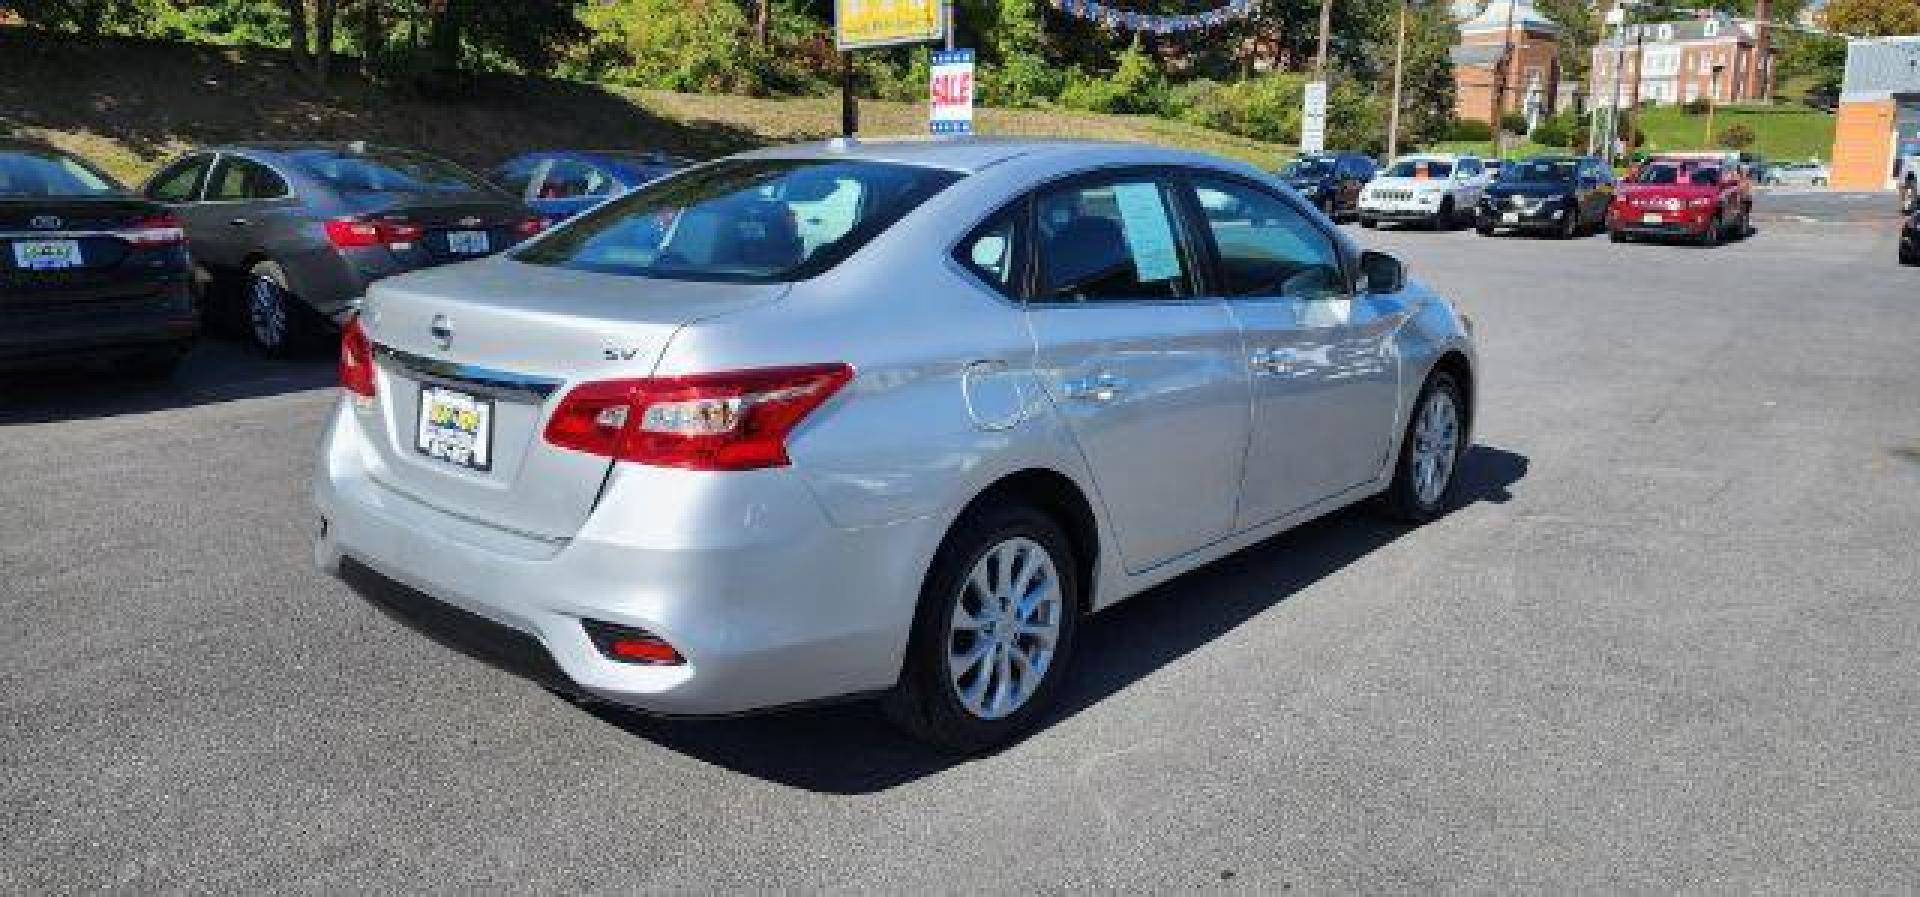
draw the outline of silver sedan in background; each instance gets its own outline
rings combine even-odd
[[[1285,185],[1247,164],[1153,147],[1066,142],[964,140],[832,143],[758,151],[695,167],[611,201],[500,257],[380,281],[342,339],[343,397],[326,433],[317,480],[319,565],[430,633],[572,695],[670,715],[730,714],[846,696],[874,695],[909,732],[958,752],[991,749],[1035,727],[1062,684],[1082,616],[1327,512],[1369,498],[1403,520],[1426,521],[1448,508],[1474,416],[1476,361],[1468,320],[1446,300],[1408,281],[1395,258],[1358,249]]]

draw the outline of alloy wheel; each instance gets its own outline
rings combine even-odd
[[[289,323],[287,306],[281,288],[271,278],[256,275],[250,283],[248,289],[248,314],[250,327],[256,342],[264,348],[273,349],[281,347],[287,340]]]
[[[1445,493],[1457,460],[1459,437],[1459,416],[1453,395],[1445,390],[1433,390],[1423,404],[1413,434],[1414,442],[1411,461],[1415,496],[1422,505],[1436,505]]]
[[[978,719],[1004,719],[1026,704],[1040,686],[1052,664],[1066,610],[1058,571],[1050,553],[1037,541],[1020,535],[1000,542],[981,554],[961,588],[953,607],[946,646],[950,684],[964,709]]]

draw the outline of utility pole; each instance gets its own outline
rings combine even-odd
[[[1513,36],[1514,12],[1518,0],[1505,0],[1507,5],[1502,53],[1495,67],[1495,82],[1492,101],[1492,158],[1497,160],[1503,157],[1504,147],[1504,131],[1502,124],[1505,108],[1505,94],[1515,47]]]
[[[1716,64],[1711,67],[1705,135],[1703,142],[1703,149],[1712,149],[1714,145],[1714,122],[1717,103],[1717,88],[1720,77],[1725,65]]]
[[[1327,76],[1327,69],[1332,0],[1321,0],[1317,50],[1315,60],[1315,72],[1318,80],[1325,81]]]
[[[1754,15],[1756,22],[1756,40],[1753,58],[1748,68],[1745,97],[1748,101],[1770,100],[1772,75],[1769,63],[1771,44],[1770,0],[1755,0]]]
[[[955,49],[956,9],[954,0],[943,0],[944,42],[944,50],[951,51]]]
[[[1392,87],[1392,98],[1389,115],[1386,157],[1389,161],[1397,156],[1397,144],[1402,101],[1402,86],[1409,0],[1400,0],[1398,14],[1398,25]]]

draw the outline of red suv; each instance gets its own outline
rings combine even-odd
[[[1717,245],[1723,238],[1747,235],[1752,205],[1750,186],[1737,164],[1712,156],[1668,156],[1651,159],[1622,182],[1608,211],[1607,224],[1612,241],[1620,242],[1639,237],[1682,237],[1705,245]]]

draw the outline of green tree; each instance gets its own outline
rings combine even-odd
[[[1830,0],[1820,15],[1824,23],[1832,31],[1855,37],[1874,37],[1920,33],[1920,3],[1913,0]]]

